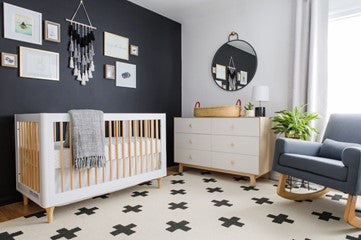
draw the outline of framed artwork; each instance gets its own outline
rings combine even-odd
[[[42,45],[42,14],[40,13],[23,8],[7,3],[3,3],[4,28],[4,37],[10,39]]]
[[[129,60],[129,39],[118,35],[107,32],[104,32],[104,55],[107,56],[121,59],[125,60]]]
[[[104,75],[105,79],[109,79],[114,80],[116,79],[116,73],[115,66],[113,65],[106,64],[104,67]]]
[[[59,53],[58,53],[31,48],[25,47],[19,47],[19,60],[20,58],[19,71],[20,77],[29,78],[48,80],[59,81]]]
[[[216,79],[226,80],[226,66],[222,65],[216,64]]]
[[[240,84],[243,85],[247,85],[248,79],[248,72],[244,71],[240,71]]]
[[[45,21],[44,24],[44,30],[45,32],[44,39],[48,41],[51,41],[60,43],[61,41],[61,28],[60,24],[48,21]]]
[[[16,54],[14,54],[2,52],[1,55],[1,66],[5,67],[9,67],[16,68],[18,67],[18,55]]]
[[[136,88],[136,65],[132,64],[125,63],[121,62],[116,62],[116,86],[120,87],[135,88]]]
[[[139,47],[134,45],[130,45],[130,54],[136,56],[140,55],[139,54]]]

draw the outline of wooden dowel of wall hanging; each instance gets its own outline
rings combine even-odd
[[[155,126],[156,130],[155,128],[156,134],[156,140],[155,138],[156,144],[156,169],[159,169],[159,145],[158,147],[159,143],[158,145],[159,135],[159,125],[158,118],[155,123],[157,125]]]
[[[74,188],[73,170],[73,154],[72,137],[72,127],[70,122],[68,124],[70,125],[68,126],[69,132],[69,161],[70,177],[70,185],[72,191]]]
[[[131,155],[132,157],[131,150],[131,141],[132,131],[131,124],[131,120],[129,120],[128,123],[128,152],[129,168],[129,176],[132,176],[132,159]]]
[[[61,191],[64,192],[64,154],[63,137],[63,122],[60,122],[60,156],[61,172]]]
[[[115,147],[116,163],[116,175],[118,180],[120,178],[119,167],[119,121],[114,121],[114,126],[115,130],[114,128],[115,134]]]
[[[109,153],[109,159],[110,175],[110,180],[111,182],[113,178],[112,175],[113,177],[112,159],[112,121],[109,121],[108,124],[108,130],[109,146],[108,145]]]
[[[125,122],[123,119],[122,124],[122,153],[123,169],[123,178],[125,178],[126,171],[125,166]]]
[[[141,173],[143,173],[143,120],[140,120],[140,163]]]
[[[133,134],[134,138],[133,136],[134,146],[134,155],[135,169],[135,173],[137,176],[138,172],[138,165],[137,160],[138,162],[137,151],[137,127],[138,123],[137,122],[139,121],[135,120],[132,122],[134,123],[133,126]]]
[[[151,120],[151,140],[150,144],[151,150],[150,148],[151,154],[151,171],[155,170],[154,169],[154,165],[153,152],[153,147],[154,131],[154,120]]]

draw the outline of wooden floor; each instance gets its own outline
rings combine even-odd
[[[23,202],[15,203],[3,206],[0,207],[0,222],[2,222],[21,217],[34,213],[42,211],[43,209],[34,203],[29,200],[29,204],[27,206],[23,206]],[[169,169],[168,167],[167,175],[172,175],[176,173],[177,173],[177,168],[174,168],[170,167]]]

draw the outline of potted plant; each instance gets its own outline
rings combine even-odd
[[[244,107],[245,109],[245,117],[255,117],[255,113],[254,106],[251,102],[247,102],[249,103]]]
[[[310,123],[315,120],[319,119],[318,113],[312,113],[303,111],[306,105],[299,106],[301,107],[296,106],[292,111],[288,110],[283,110],[275,113],[277,114],[272,120],[274,124],[272,128],[275,134],[280,134],[284,133],[286,138],[292,138],[296,139],[307,140],[311,137],[312,133],[318,134],[317,129],[311,126],[310,127]]]

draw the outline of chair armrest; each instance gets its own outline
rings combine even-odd
[[[347,181],[350,187],[349,193],[353,195],[360,195],[361,193],[361,147],[348,147],[343,150],[342,155],[342,161],[344,165],[348,168],[348,174]]]
[[[300,154],[302,155],[317,156],[322,145],[321,143],[292,139],[283,138],[279,138],[276,140],[275,147],[275,157],[277,153],[278,158],[281,154],[287,153]]]

